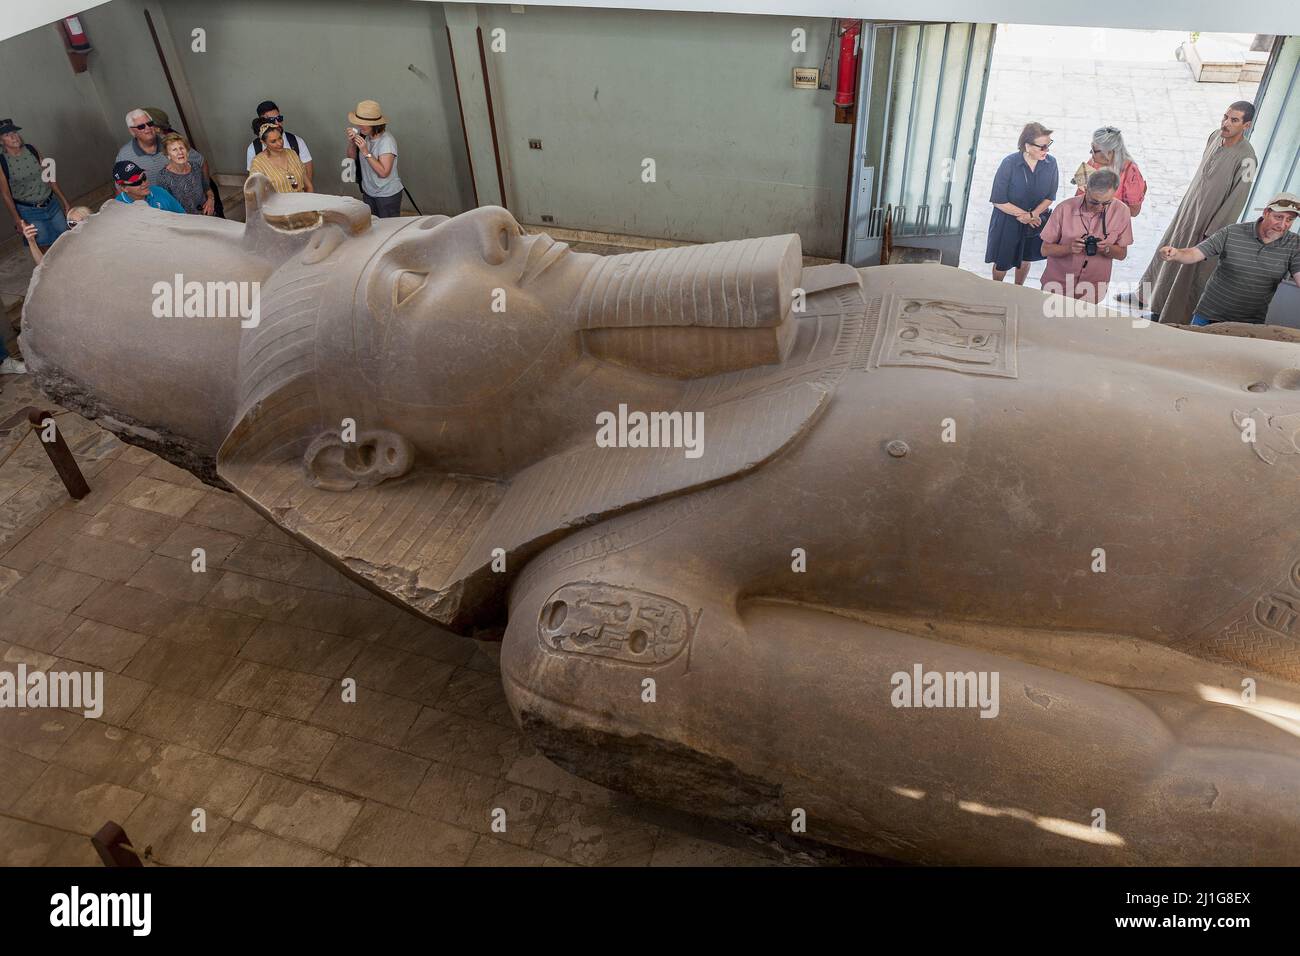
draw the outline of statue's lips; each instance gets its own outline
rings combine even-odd
[[[566,243],[556,241],[541,233],[533,238],[529,245],[519,280],[519,286],[526,286],[537,279],[546,271],[566,257],[570,250]]]

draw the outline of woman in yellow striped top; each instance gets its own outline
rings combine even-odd
[[[282,130],[276,125],[267,123],[259,128],[258,135],[266,148],[256,155],[250,168],[250,172],[262,173],[268,177],[277,192],[314,192],[310,174],[295,151],[285,146]]]

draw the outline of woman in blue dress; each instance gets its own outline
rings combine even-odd
[[[1025,125],[1019,138],[1019,150],[1003,159],[994,178],[990,199],[994,206],[990,220],[985,262],[993,263],[992,278],[1001,282],[1008,270],[1015,269],[1015,284],[1024,284],[1031,263],[1045,258],[1041,248],[1041,228],[1047,219],[1059,185],[1057,162],[1047,153],[1052,143],[1050,130],[1036,122]]]

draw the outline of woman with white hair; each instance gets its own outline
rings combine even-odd
[[[1093,134],[1090,159],[1080,165],[1072,181],[1079,187],[1075,196],[1083,196],[1089,175],[1100,169],[1111,169],[1119,179],[1119,187],[1115,197],[1127,206],[1132,217],[1139,216],[1147,188],[1145,180],[1126,149],[1121,131],[1112,125],[1097,129]]]

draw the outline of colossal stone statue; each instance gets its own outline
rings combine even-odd
[[[504,209],[480,208],[459,216],[373,220],[359,201],[313,195],[274,195],[257,175],[247,185],[247,226],[111,203],[48,253],[26,300],[24,350],[47,394],[240,497],[375,591],[460,634],[505,626],[501,668],[514,715],[543,752],[579,775],[701,813],[786,830],[801,820],[813,839],[910,861],[1003,864],[1300,863],[1300,537],[1294,493],[1300,458],[1300,344],[1135,327],[1127,317],[1047,318],[1045,295],[939,266],[803,267],[796,235],[599,258],[522,230]]]

